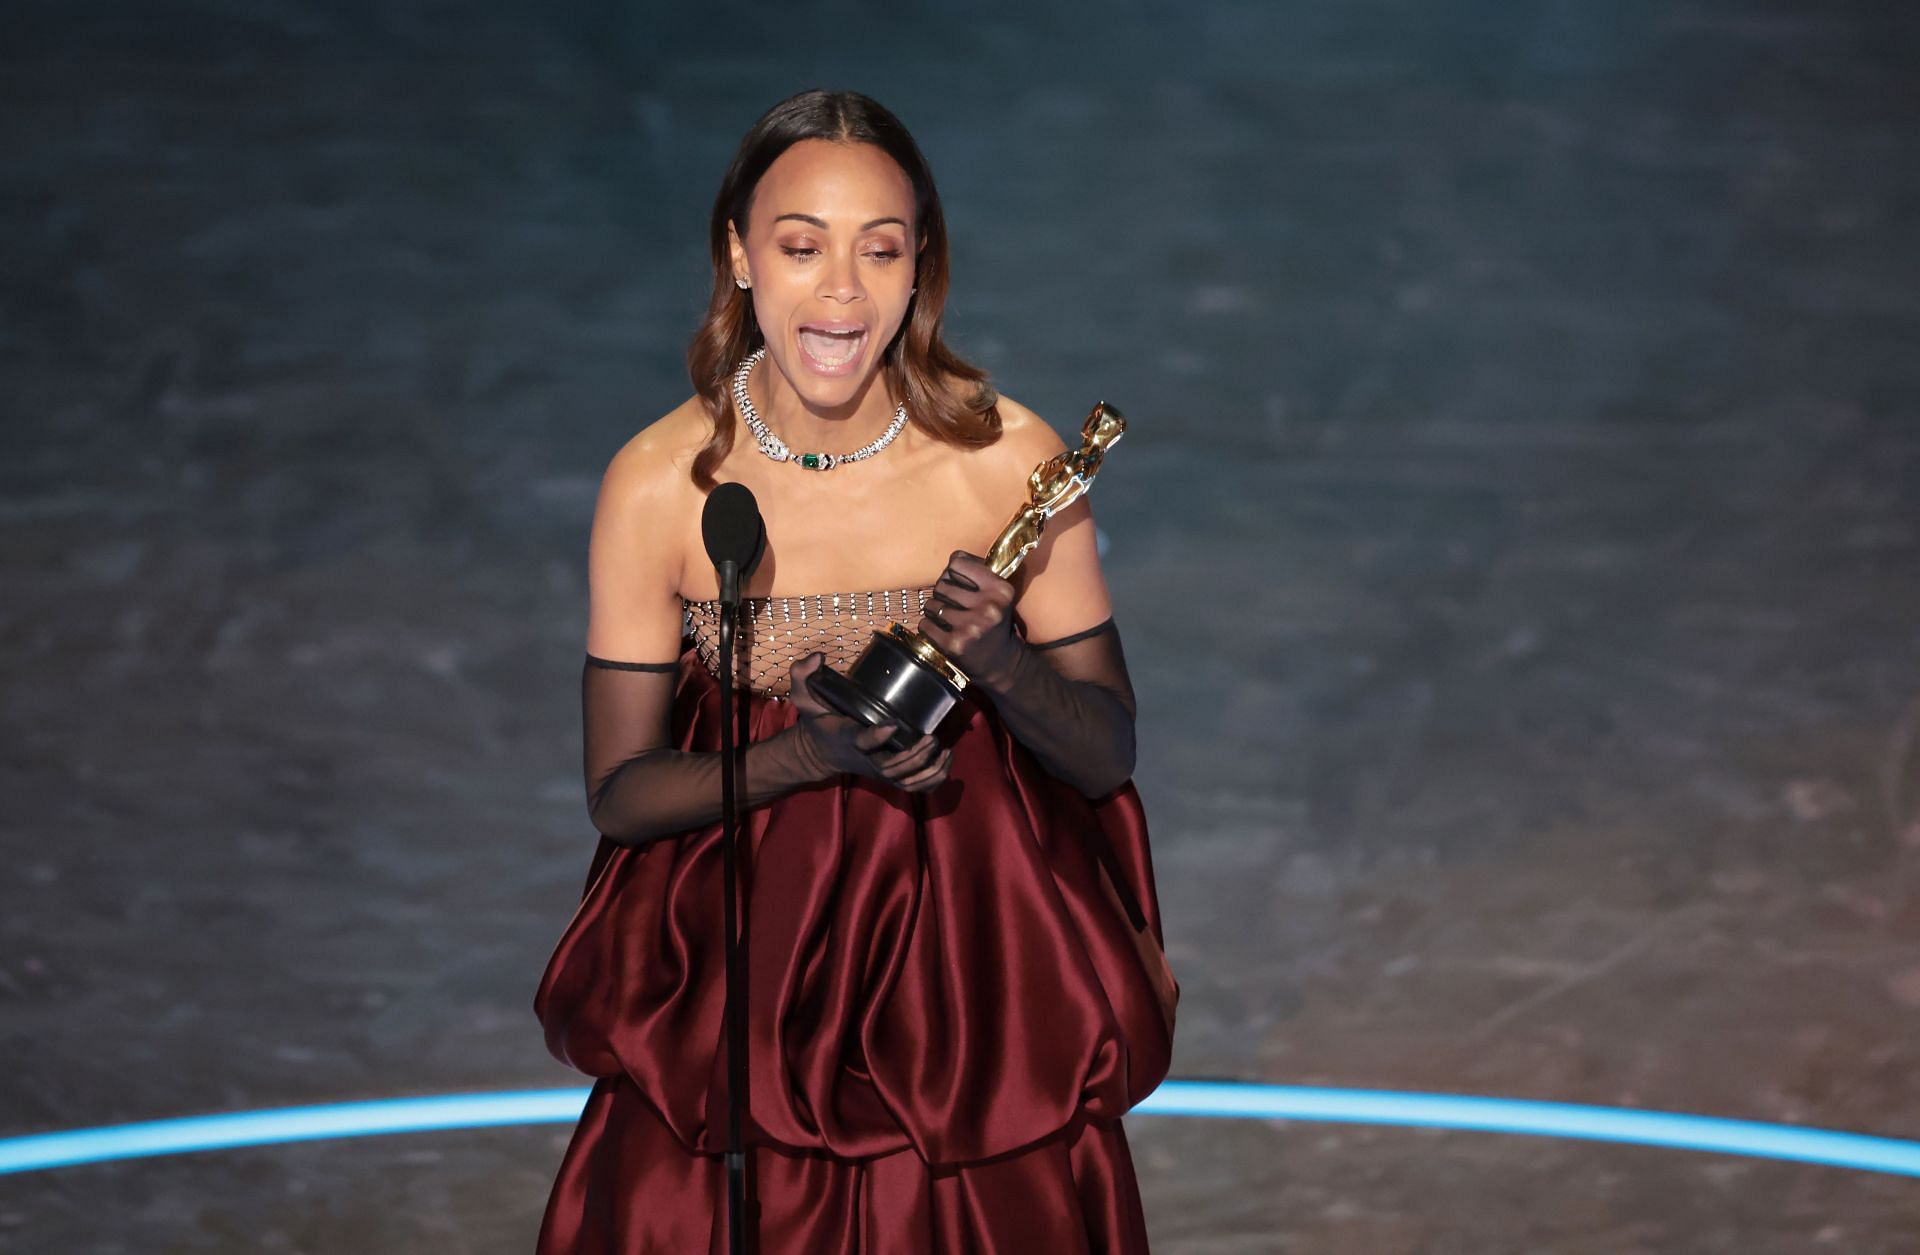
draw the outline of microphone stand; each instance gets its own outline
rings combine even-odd
[[[721,695],[722,813],[725,953],[725,1034],[727,1045],[726,1159],[729,1248],[731,1255],[748,1255],[759,1243],[748,1243],[747,1158],[742,1139],[742,1111],[747,1107],[748,1087],[744,1001],[746,990],[743,946],[737,925],[738,797],[736,784],[740,761],[736,753],[735,632],[740,596],[738,563],[728,558],[717,565],[721,594],[719,641]],[[738,716],[740,744],[748,741],[748,721],[743,710]]]

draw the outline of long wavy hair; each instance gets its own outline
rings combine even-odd
[[[910,421],[935,438],[960,447],[981,447],[999,439],[1001,420],[987,372],[963,360],[942,341],[941,329],[949,283],[949,249],[943,211],[930,169],[911,136],[897,118],[873,99],[855,92],[810,90],[784,100],[765,113],[745,135],[726,173],[714,203],[710,225],[713,288],[707,312],[687,351],[688,374],[710,417],[711,433],[691,465],[694,482],[705,491],[715,487],[714,470],[732,449],[737,423],[730,392],[730,377],[737,364],[764,341],[754,316],[750,292],[733,283],[727,228],[730,221],[744,240],[754,191],[766,170],[783,151],[803,139],[872,144],[889,155],[909,178],[916,198],[916,237],[926,241],[916,254],[916,288],[901,326],[884,351],[881,363],[893,397],[907,400]]]

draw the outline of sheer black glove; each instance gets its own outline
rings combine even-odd
[[[584,767],[589,816],[596,830],[619,844],[637,845],[696,829],[716,821],[721,815],[721,753],[689,752],[673,748],[671,723],[679,664],[614,662],[587,655],[582,684]],[[744,758],[742,810],[822,779],[799,738],[790,730],[747,747]]]
[[[1117,629],[1111,617],[1086,631],[1031,645],[1013,631],[1014,587],[975,555],[956,550],[935,589],[918,629],[989,694],[1008,729],[1055,775],[1092,799],[1104,796],[1131,779],[1135,762],[1135,701]]]
[[[671,721],[679,664],[618,662],[587,656],[582,677],[584,773],[590,819],[597,831],[618,843],[634,845],[704,827],[721,816],[721,756],[717,751],[687,752],[672,747]],[[870,728],[830,712],[807,689],[805,679],[825,661],[817,652],[790,668],[791,694],[801,717],[793,726],[745,748],[743,811],[845,771],[886,781],[910,791],[926,791],[945,781],[952,756],[929,735],[899,754],[878,749],[894,731],[890,726]]]
[[[957,549],[931,592],[919,630],[971,679],[990,685],[1013,665],[1016,641],[1013,629],[1016,591],[1012,583],[996,574],[983,558]]]
[[[881,748],[897,727],[889,723],[870,728],[850,718],[833,712],[813,694],[806,681],[825,664],[825,654],[817,651],[797,661],[790,670],[790,697],[802,718],[797,725],[806,754],[824,773],[847,772],[885,780],[911,792],[923,792],[936,787],[947,778],[952,756],[951,748],[941,748],[933,735],[925,735],[902,752],[888,752]]]

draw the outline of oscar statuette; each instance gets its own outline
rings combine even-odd
[[[897,622],[875,634],[845,675],[824,666],[811,677],[810,689],[827,707],[870,726],[892,724],[897,728],[886,747],[900,752],[937,727],[960,699],[970,680],[959,668],[919,632]],[[1095,406],[1081,429],[1081,447],[1063,451],[1037,466],[1028,480],[1028,500],[1009,521],[985,556],[991,571],[1008,580],[1038,544],[1047,521],[1088,491],[1107,451],[1125,432],[1125,418],[1103,401]]]

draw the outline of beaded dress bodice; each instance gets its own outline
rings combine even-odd
[[[763,695],[781,699],[789,697],[789,671],[793,663],[817,650],[824,652],[828,666],[845,671],[865,648],[872,634],[897,621],[916,627],[933,588],[929,587],[744,598],[736,638],[736,677],[743,686]],[[711,674],[718,676],[720,605],[719,600],[684,601],[686,635],[693,640],[699,659]]]

